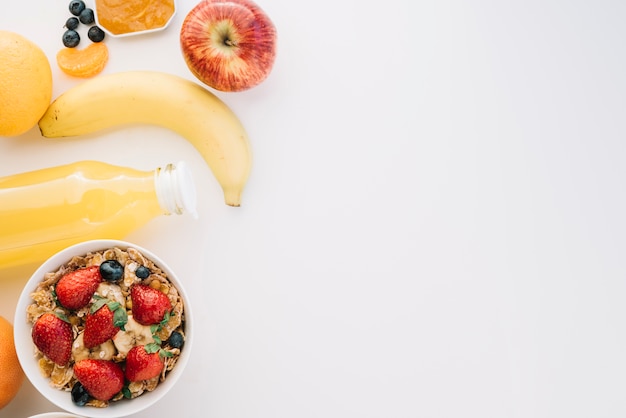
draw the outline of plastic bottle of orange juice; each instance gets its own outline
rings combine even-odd
[[[150,171],[142,171],[95,161],[82,161],[75,163],[18,174],[0,178],[0,269],[43,261],[58,251],[70,245],[89,239],[120,239],[160,215],[189,213],[195,216],[196,194],[191,173],[185,163],[172,164]]]

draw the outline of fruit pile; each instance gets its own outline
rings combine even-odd
[[[48,273],[32,295],[34,302],[27,308],[27,316],[32,325],[32,340],[39,353],[39,367],[54,387],[70,391],[73,403],[82,406],[106,407],[112,402],[135,397],[155,389],[174,367],[184,345],[185,333],[184,306],[177,289],[157,266],[137,250],[114,248],[74,258],[56,271]]]
[[[58,66],[67,75],[93,78],[64,91],[52,102],[52,72],[45,53],[22,35],[0,30],[0,136],[19,136],[37,126],[42,136],[49,138],[89,135],[105,129],[140,123],[162,126],[177,133],[189,141],[203,157],[222,189],[225,203],[230,206],[238,206],[251,169],[251,151],[247,133],[237,115],[207,87],[223,92],[239,92],[255,87],[268,77],[276,57],[276,29],[264,11],[251,0],[202,0],[188,13],[179,29],[180,52],[188,68],[200,83],[195,83],[181,76],[158,71],[130,71],[101,75],[109,56],[104,33],[95,23],[94,11],[81,0],[71,0],[62,40],[63,46],[56,56]],[[158,267],[141,255],[110,252],[73,260],[46,276],[33,296],[26,316],[32,325],[32,340],[39,353],[39,367],[54,387],[70,392],[75,404],[102,407],[125,398],[133,398],[153,389],[165,378],[175,365],[185,341],[183,305],[176,289]],[[80,49],[80,24],[91,26],[86,34],[92,43]],[[151,1],[125,0],[125,4]]]
[[[105,37],[105,33],[100,27],[95,24],[95,18],[93,9],[86,6],[83,0],[71,0],[68,7],[72,16],[68,18],[65,24],[66,31],[62,34],[62,42],[65,47],[58,52],[56,57],[59,68],[65,73],[71,76],[87,78],[92,77],[102,72],[108,60],[108,49],[104,41]],[[78,49],[81,39],[77,28],[82,24],[90,26],[87,33],[88,38],[93,42],[85,48]]]

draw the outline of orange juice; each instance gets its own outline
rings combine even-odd
[[[84,161],[0,178],[0,268],[9,267],[42,261],[65,247],[81,241],[99,238],[120,239],[157,216],[194,211],[195,193],[190,175],[183,163],[177,166],[171,165],[151,171],[144,171],[93,161]]]

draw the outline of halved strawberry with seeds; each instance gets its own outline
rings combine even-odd
[[[120,303],[96,296],[97,300],[92,305],[86,318],[83,339],[85,348],[92,348],[101,344],[115,336],[120,329],[123,328],[127,321],[127,317],[126,310],[122,307]]]
[[[122,390],[124,383],[124,372],[118,364],[110,360],[94,359],[85,359],[74,364],[73,371],[75,376],[89,394],[93,397],[99,400],[105,401],[109,400]]]
[[[92,266],[73,271],[66,274],[58,281],[55,290],[58,302],[64,307],[70,310],[77,310],[87,305],[90,301],[102,280],[99,270],[99,266]]]
[[[73,332],[70,323],[53,313],[43,313],[37,320],[33,326],[31,334],[35,346],[49,359],[58,365],[63,366],[67,365],[71,357],[73,338]]]
[[[172,310],[171,302],[166,294],[149,286],[140,284],[136,284],[131,287],[132,312],[133,318],[142,325],[149,325],[161,323],[166,313]]]
[[[164,366],[164,360],[161,356],[171,354],[164,351],[156,344],[150,344],[145,346],[135,346],[127,353],[126,362],[125,375],[127,380],[133,382],[151,379],[161,374]]]

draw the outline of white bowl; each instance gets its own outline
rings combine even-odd
[[[125,241],[113,240],[94,240],[77,244],[67,248],[52,256],[39,267],[27,282],[19,298],[14,319],[14,338],[19,361],[27,377],[36,389],[48,400],[64,410],[82,417],[96,418],[103,417],[122,417],[137,413],[156,403],[175,385],[183,372],[190,356],[193,339],[193,319],[188,297],[179,279],[176,275],[162,259],[145,248]],[[183,300],[185,313],[185,343],[175,367],[170,371],[167,377],[154,391],[145,393],[135,399],[125,399],[115,402],[111,402],[107,408],[98,408],[87,406],[77,406],[72,402],[70,393],[50,386],[49,380],[41,374],[35,355],[34,346],[31,335],[32,326],[26,321],[26,309],[33,301],[30,296],[42,280],[45,273],[54,271],[67,262],[74,256],[86,254],[90,252],[107,249],[113,247],[126,248],[131,247],[135,248],[161,268],[165,272],[172,283],[178,290]]]
[[[51,412],[47,413],[43,413],[28,417],[30,418],[84,418],[82,417],[77,415],[61,412]]]

